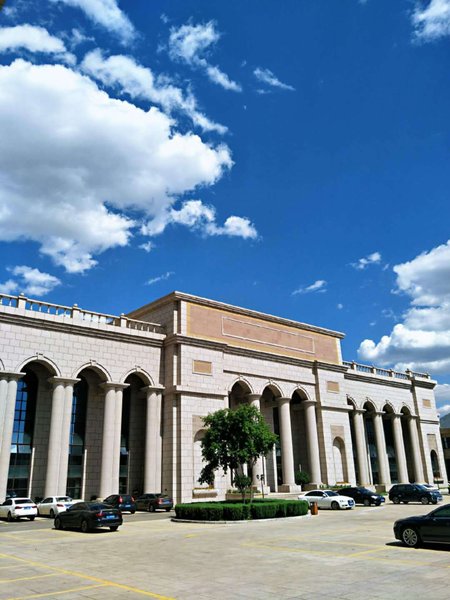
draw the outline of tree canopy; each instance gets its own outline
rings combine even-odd
[[[253,465],[260,456],[266,455],[277,441],[278,436],[271,432],[260,411],[254,406],[242,404],[236,410],[222,409],[203,418],[207,429],[202,441],[202,454],[205,465],[202,470],[198,482],[212,484],[214,480],[214,472],[221,467],[225,473],[230,469],[235,470],[245,464]]]

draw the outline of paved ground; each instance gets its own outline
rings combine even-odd
[[[118,532],[100,531],[90,534],[68,531],[54,531],[50,520],[38,518],[35,522],[11,523],[0,521],[0,600],[51,599],[69,600],[88,599],[152,598],[189,600],[226,599],[300,599],[311,600],[315,597],[352,600],[383,599],[449,597],[450,573],[450,547],[430,546],[416,550],[403,547],[393,539],[392,526],[394,520],[402,516],[427,513],[432,507],[411,504],[395,506],[388,503],[383,507],[368,508],[360,507],[348,512],[322,511],[314,517],[225,525],[172,523],[165,513],[125,515],[125,524]]]

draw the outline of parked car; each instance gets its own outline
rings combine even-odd
[[[82,532],[86,533],[94,529],[101,527],[109,527],[111,531],[116,531],[123,521],[121,511],[103,502],[77,502],[71,506],[65,511],[56,516],[54,522],[55,529],[76,528],[81,529]]]
[[[31,521],[33,521],[37,514],[37,505],[29,498],[7,498],[0,506],[0,518],[6,518],[8,522],[14,519],[27,518]]]
[[[340,488],[339,493],[344,496],[347,496],[354,499],[355,504],[363,504],[366,506],[374,505],[379,506],[386,501],[385,500],[384,496],[377,494],[370,490],[364,487],[359,486],[357,487],[352,487]]]
[[[435,509],[427,515],[417,516],[413,516],[395,521],[393,526],[395,538],[402,541],[406,546],[413,547],[418,547],[422,542],[445,543],[450,543],[450,504],[446,504]]]
[[[349,497],[341,495],[334,491],[328,490],[314,490],[298,495],[298,500],[307,500],[311,507],[312,502],[317,502],[318,508],[325,509],[331,509],[335,510],[340,509],[353,509],[355,505],[355,501]]]
[[[173,500],[167,495],[159,493],[147,493],[142,495],[136,499],[136,504],[137,510],[145,510],[149,512],[153,512],[157,509],[162,509],[168,512],[173,508]]]
[[[45,498],[37,504],[38,516],[49,516],[53,518],[58,514],[65,511],[73,504],[73,500],[68,496],[50,496]]]
[[[132,514],[134,514],[136,510],[136,505],[134,497],[130,495],[122,494],[115,494],[109,496],[103,500],[104,503],[109,505],[118,509],[122,512],[129,512]]]
[[[389,490],[389,500],[396,504],[402,502],[406,504],[410,502],[420,502],[423,504],[428,504],[430,503],[437,504],[437,502],[442,500],[442,496],[438,490],[430,490],[419,484],[396,484]]]

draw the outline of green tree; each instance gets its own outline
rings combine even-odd
[[[205,465],[202,470],[198,482],[212,485],[214,481],[214,472],[221,467],[226,474],[229,468],[234,472],[242,468],[245,463],[253,466],[258,458],[267,454],[276,442],[278,438],[269,428],[260,411],[254,406],[244,404],[239,406],[236,410],[222,409],[203,418],[207,429],[202,441],[202,454]]]

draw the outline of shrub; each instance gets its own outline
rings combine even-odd
[[[296,485],[304,485],[310,483],[310,478],[309,474],[305,471],[296,471],[295,474],[295,481]]]
[[[260,499],[255,501],[250,505],[238,501],[193,503],[177,504],[175,507],[176,518],[203,521],[218,521],[223,520],[232,521],[252,519],[258,519],[281,518],[289,516],[299,516],[307,514],[308,510],[308,505],[307,501],[273,499],[273,500]]]

